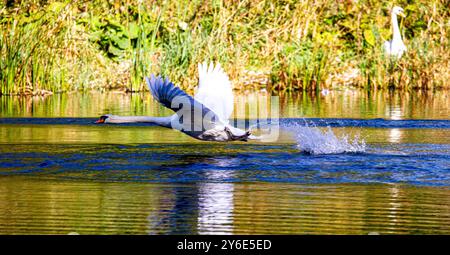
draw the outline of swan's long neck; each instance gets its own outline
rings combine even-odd
[[[153,123],[161,126],[170,128],[171,126],[171,118],[169,117],[160,117],[140,116],[113,116],[115,117],[111,117],[108,121],[110,123]]]
[[[392,25],[393,31],[393,41],[400,41],[402,40],[400,31],[398,23],[397,15],[394,13],[392,13],[391,18]]]

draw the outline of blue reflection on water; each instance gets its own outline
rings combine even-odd
[[[388,128],[389,133],[386,142],[365,145],[363,149],[347,154],[345,149],[340,153],[333,154],[321,153],[317,155],[305,153],[295,144],[251,144],[240,143],[218,144],[214,143],[150,144],[127,145],[123,144],[95,144],[91,145],[75,144],[8,144],[0,145],[0,175],[27,175],[51,178],[92,180],[96,181],[181,183],[206,181],[215,183],[246,182],[326,183],[406,183],[419,185],[450,186],[450,144],[418,143],[398,143],[401,132],[398,128],[406,127],[426,130],[430,127],[447,133],[450,126],[450,120],[388,120],[378,119],[366,120],[344,119],[281,119],[280,124],[287,127],[322,126]],[[48,124],[92,125],[93,119],[79,118],[0,118],[0,123],[15,125],[22,123],[37,125]],[[307,133],[304,138],[310,137],[312,133]],[[305,128],[298,128],[298,133]],[[319,139],[312,137],[313,142]],[[104,127],[111,128],[111,124]]]
[[[305,125],[323,127],[362,127],[385,128],[431,128],[435,129],[437,128],[450,129],[450,120],[410,120],[406,119],[402,120],[395,120],[378,118],[374,119],[352,119],[330,118],[284,118],[280,120],[280,125],[284,126],[299,125],[303,126]],[[95,125],[96,118],[0,118],[0,124],[52,125]],[[125,124],[114,124],[114,126],[154,126],[154,124],[144,123],[129,123]],[[237,119],[233,123],[240,126],[244,123],[248,125],[249,120]],[[256,120],[250,120],[250,122],[256,122]],[[109,125],[103,125],[107,127]]]
[[[41,152],[12,152],[0,154],[0,175],[38,175],[43,177],[105,181],[160,182],[254,182],[259,181],[274,182],[315,183],[346,183],[350,182],[361,183],[406,183],[422,185],[450,185],[450,144],[387,144],[368,148],[365,153],[350,153],[319,155],[310,155],[300,152],[290,145],[229,144],[225,150],[221,144],[186,144],[182,145],[164,144],[150,144],[146,145],[10,145],[7,146],[34,146]],[[67,151],[72,146],[75,150]]]

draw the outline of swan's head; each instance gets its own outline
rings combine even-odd
[[[94,123],[100,124],[104,123],[108,123],[111,116],[112,115],[107,114],[109,115],[104,115],[100,116],[100,118]]]
[[[392,10],[392,14],[397,15],[402,17],[406,17],[405,16],[403,8],[399,7],[400,6],[395,6]]]

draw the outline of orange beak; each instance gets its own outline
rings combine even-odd
[[[105,122],[106,121],[102,118],[101,118],[94,123],[98,124],[101,124]]]

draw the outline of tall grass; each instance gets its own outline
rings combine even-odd
[[[17,93],[24,93],[30,90],[33,92],[38,88],[46,89],[55,84],[58,88],[63,85],[59,81],[53,84],[52,80],[56,78],[43,75],[49,69],[55,68],[56,56],[50,47],[58,44],[55,40],[60,40],[61,25],[52,21],[48,18],[48,14],[41,12],[32,17],[10,17],[3,20],[0,38],[0,47],[1,51],[0,58],[0,78],[2,85],[2,94]],[[33,84],[37,86],[30,86]],[[43,47],[45,45],[49,47]]]
[[[169,76],[175,83],[188,90],[193,89],[197,78],[197,63],[207,60],[220,61],[230,75],[236,89],[263,88],[281,91],[318,91],[323,88],[353,85],[371,90],[382,89],[449,89],[449,6],[445,0],[396,1],[395,5],[404,6],[408,18],[401,21],[401,28],[408,51],[400,60],[388,59],[382,51],[383,41],[390,39],[390,10],[394,4],[372,0],[353,1],[305,0],[271,1],[267,0],[219,1],[184,0],[176,1],[135,1],[125,0],[103,1],[48,1],[44,2],[28,0],[15,2],[12,6],[0,6],[1,13],[0,26],[0,77],[2,94],[59,92],[68,90],[101,89],[121,89],[125,91],[140,91],[145,89],[144,76],[154,73]],[[251,84],[253,80],[264,80],[256,85]]]
[[[0,8],[2,13],[0,23],[0,77],[1,87],[0,94],[24,94],[43,95],[75,89],[88,88],[98,65],[97,59],[92,57],[95,53],[93,48],[87,42],[86,35],[77,24],[73,6],[68,3],[54,2],[44,7],[36,5],[31,2],[20,2],[19,6],[8,11],[4,8]],[[30,13],[22,10],[35,10]]]

